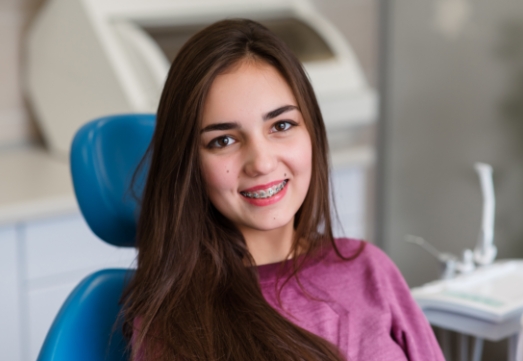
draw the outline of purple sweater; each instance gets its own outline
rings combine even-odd
[[[268,302],[281,314],[295,324],[335,344],[350,361],[374,361],[402,360],[421,361],[444,360],[441,350],[425,317],[411,296],[409,289],[400,272],[389,258],[380,250],[372,244],[366,244],[362,253],[355,260],[345,261],[341,260],[332,249],[327,250],[315,259],[308,261],[299,274],[299,279],[306,292],[313,297],[307,297],[293,277],[283,288],[281,294],[281,308],[276,297],[275,283],[281,273],[281,263],[263,265],[258,267],[263,294]],[[360,241],[338,238],[336,242],[341,253],[345,256],[353,255],[360,245]],[[288,271],[291,262],[287,261],[284,266]]]
[[[349,361],[445,361],[441,351],[428,322],[411,296],[409,289],[399,271],[388,257],[380,250],[371,244],[366,244],[362,253],[355,259],[348,261],[341,260],[332,249],[327,249],[317,257],[307,261],[299,274],[299,280],[309,296],[303,293],[294,277],[281,290],[281,308],[277,300],[276,282],[282,271],[280,280],[285,280],[285,271],[290,271],[291,261],[280,263],[258,266],[262,291],[267,301],[281,314],[295,324],[337,345]],[[359,249],[361,242],[349,239],[337,239],[336,242],[341,253],[345,256],[351,256]],[[134,322],[134,329],[140,329],[141,319],[137,318]]]

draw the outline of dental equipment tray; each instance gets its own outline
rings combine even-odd
[[[505,260],[477,269],[471,273],[458,276],[454,279],[434,281],[417,288],[411,290],[414,298],[425,312],[430,310],[450,312],[459,315],[466,316],[494,323],[501,323],[523,312],[523,260]]]

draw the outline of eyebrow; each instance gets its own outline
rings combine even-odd
[[[286,112],[293,110],[297,110],[298,108],[297,106],[291,105],[285,105],[269,112],[263,116],[263,120],[265,121],[276,117]]]
[[[200,131],[200,134],[211,131],[222,131],[238,129],[241,127],[237,122],[227,122],[225,123],[217,123],[211,124],[207,126]],[[299,109],[298,107],[293,105],[285,105],[269,112],[263,115],[262,119],[265,121],[272,119],[286,112]]]
[[[227,123],[217,123],[211,124],[207,126],[200,131],[200,135],[201,134],[205,132],[214,131],[220,130],[221,131],[236,129],[240,128],[239,124],[235,122],[229,122]]]

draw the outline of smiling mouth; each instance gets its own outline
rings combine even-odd
[[[239,193],[248,198],[261,199],[271,198],[283,190],[283,189],[288,182],[287,178],[280,183],[276,185],[266,189],[253,192],[241,192]]]

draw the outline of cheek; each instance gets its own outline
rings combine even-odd
[[[292,169],[293,173],[298,176],[299,175],[301,180],[303,184],[308,186],[311,177],[312,163],[312,147],[310,139],[307,133],[307,135],[301,138],[292,148],[292,151],[287,152],[288,163]]]
[[[208,157],[203,156],[201,163],[202,174],[205,184],[205,186],[211,198],[213,198],[213,193],[236,189],[237,173],[233,162],[227,159],[216,157]]]

